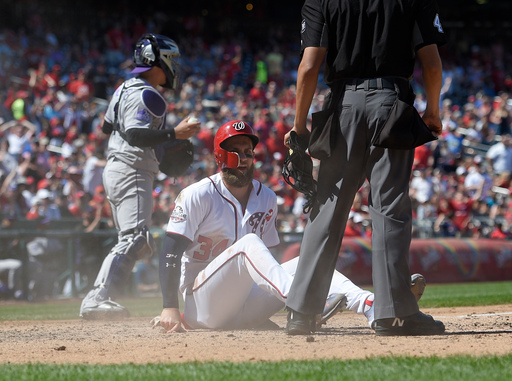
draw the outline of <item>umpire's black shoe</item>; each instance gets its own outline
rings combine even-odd
[[[429,335],[438,335],[444,333],[445,327],[441,321],[434,320],[431,316],[423,313],[420,311],[415,314],[402,318],[395,318],[379,319],[374,321],[373,325],[376,335],[383,336],[406,336]]]
[[[288,335],[308,335],[315,331],[316,327],[316,322],[315,315],[305,315],[289,309],[288,312],[287,323],[285,331]]]

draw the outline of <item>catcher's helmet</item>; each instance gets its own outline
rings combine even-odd
[[[136,66],[131,72],[134,74],[141,73],[148,70],[155,66],[160,67],[165,73],[167,80],[163,86],[167,88],[176,88],[178,84],[178,76],[177,72],[178,66],[178,59],[180,56],[179,48],[175,41],[167,37],[156,34],[145,34],[141,36],[136,44],[133,56],[133,60]]]
[[[238,168],[240,160],[237,153],[226,151],[222,146],[225,141],[231,137],[241,135],[246,135],[252,140],[253,148],[259,143],[259,139],[255,134],[253,128],[246,122],[239,120],[235,120],[223,124],[218,130],[214,139],[214,151],[216,164],[221,169],[226,167],[231,168]]]

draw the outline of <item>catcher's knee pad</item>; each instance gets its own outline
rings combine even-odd
[[[124,236],[122,239],[128,241],[129,244],[125,250],[124,254],[131,258],[133,258],[136,260],[151,257],[154,251],[155,247],[154,239],[152,235],[147,226],[143,226],[140,230],[135,231],[133,234]]]

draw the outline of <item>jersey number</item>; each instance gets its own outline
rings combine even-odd
[[[214,258],[224,251],[227,247],[229,240],[227,239],[222,240],[213,247],[212,246],[212,241],[209,237],[199,236],[198,241],[201,245],[199,250],[195,251],[193,256],[195,259],[207,261],[211,254],[213,259]]]
[[[433,25],[436,27],[439,33],[444,33],[438,14],[436,14]]]

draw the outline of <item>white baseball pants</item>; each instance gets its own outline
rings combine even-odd
[[[274,314],[284,308],[285,304],[296,269],[298,261],[298,257],[281,265],[275,259],[260,238],[253,234],[248,234],[227,249],[218,256],[203,270],[198,275],[191,290],[184,297],[184,319],[189,328],[230,329],[255,327],[263,323]],[[347,308],[358,313],[363,313],[364,302],[371,293],[358,287],[342,274],[336,271],[328,294],[343,293],[347,296]]]

